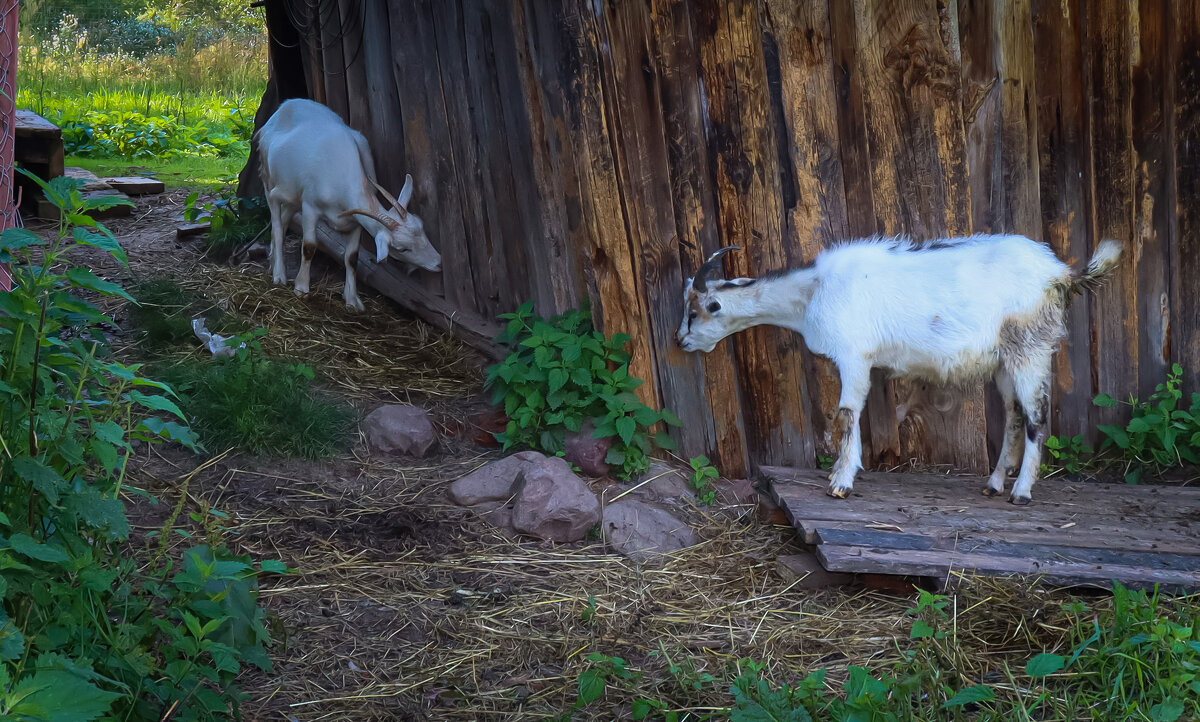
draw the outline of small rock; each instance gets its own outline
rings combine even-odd
[[[524,468],[523,479],[513,505],[512,524],[515,529],[539,538],[560,542],[579,541],[600,521],[600,504],[595,495],[579,477],[572,472],[567,462],[558,456],[532,462]]]
[[[637,561],[642,561],[654,555],[675,551],[698,543],[700,539],[691,528],[662,508],[634,499],[623,499],[604,508],[601,527],[604,538],[616,551]]]
[[[268,258],[270,249],[268,245],[262,242],[251,245],[246,251],[247,256],[250,260],[255,261],[265,260]]]
[[[419,457],[425,457],[436,444],[437,438],[427,413],[424,409],[409,405],[399,404],[380,406],[365,418],[363,426],[368,442],[374,451],[390,454],[407,454]]]
[[[648,471],[635,482],[633,494],[652,501],[661,501],[674,498],[688,498],[694,496],[687,473],[658,460],[652,460]]]
[[[508,419],[501,409],[490,409],[472,415],[467,418],[467,423],[474,429],[470,439],[479,446],[496,447],[500,445],[494,435],[503,432],[506,428]]]
[[[448,492],[450,499],[459,505],[472,506],[486,502],[504,501],[512,497],[514,486],[526,467],[531,463],[546,460],[545,456],[535,451],[524,451],[488,464],[473,471],[450,484]]]
[[[744,505],[757,504],[760,498],[760,494],[749,479],[726,480],[722,478],[714,481],[717,497],[723,504],[734,505]]]
[[[776,559],[777,569],[781,576],[790,582],[800,580],[796,585],[798,588],[814,590],[849,584],[853,579],[853,575],[844,573],[832,572],[827,571],[812,553],[780,556]]]
[[[185,223],[176,227],[176,239],[182,239],[209,232],[211,229],[211,222],[205,222]]]
[[[564,455],[567,461],[577,466],[585,475],[597,477],[607,475],[610,466],[604,461],[612,445],[611,437],[601,438],[594,438],[594,425],[589,421],[582,425],[580,431],[568,433],[565,438],[565,451]]]

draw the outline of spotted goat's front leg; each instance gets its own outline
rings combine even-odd
[[[1004,492],[1008,475],[1017,474],[1022,459],[1025,434],[1025,417],[1018,400],[1011,376],[1003,366],[995,375],[996,386],[1002,397],[1005,412],[1004,435],[996,466],[982,492],[985,496],[994,497]]]
[[[870,367],[858,364],[847,365],[839,364],[839,373],[841,381],[841,396],[836,420],[842,435],[839,456],[831,471],[828,494],[838,498],[846,498],[852,490],[854,478],[862,466],[861,415],[870,386]]]

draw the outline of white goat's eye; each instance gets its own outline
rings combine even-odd
[[[719,302],[714,302],[708,303],[707,310],[710,313],[715,313],[720,310],[721,307]]]

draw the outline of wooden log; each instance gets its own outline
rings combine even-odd
[[[1079,0],[1035,0],[1032,6],[1037,81],[1039,177],[1042,236],[1060,258],[1075,266],[1088,262],[1094,232],[1089,134],[1087,130],[1089,108],[1083,82],[1086,59],[1082,47],[1082,8]],[[1051,426],[1055,434],[1066,437],[1085,434],[1095,443],[1095,431],[1091,423],[1093,389],[1091,315],[1091,300],[1082,297],[1069,305],[1066,322],[1067,336],[1054,357],[1055,374],[1051,390]]]
[[[162,193],[165,189],[165,183],[157,178],[139,177],[115,177],[105,178],[103,182],[111,188],[128,195],[144,195]]]
[[[701,72],[708,103],[709,143],[716,158],[715,181],[722,245],[740,245],[744,251],[726,256],[726,266],[737,276],[756,276],[788,266],[788,257],[781,240],[783,218],[776,133],[771,111],[757,6],[748,0],[730,0],[697,6],[696,19],[700,44]],[[743,398],[753,400],[744,406],[750,435],[750,457],[756,463],[785,463],[808,466],[815,463],[810,404],[799,335],[779,328],[760,326],[741,333],[731,341],[735,345]]]
[[[379,265],[367,253],[359,254],[356,278],[360,284],[365,283],[433,325],[452,334],[491,360],[501,360],[507,353],[493,342],[501,329],[494,321],[462,310],[449,303],[442,297],[430,294],[421,284],[409,279],[397,263],[386,261]],[[343,256],[345,242],[341,235],[333,232],[323,223],[319,223],[316,232],[319,248],[340,263]]]
[[[652,0],[651,15],[656,43],[656,63],[660,73],[660,88],[671,198],[682,276],[690,276],[719,245],[716,203],[709,167],[709,151],[705,144],[705,113],[702,103],[698,50],[691,3],[674,0]],[[725,476],[732,478],[744,477],[748,473],[747,434],[740,400],[732,344],[723,344],[711,353],[694,355],[702,365],[703,381],[697,383],[709,408],[703,412],[705,431],[710,423],[714,439],[702,453],[709,456]],[[676,316],[682,315],[682,309],[676,308]]]
[[[1140,240],[1133,235],[1134,156],[1133,151],[1131,14],[1129,1],[1098,0],[1087,5],[1085,38],[1091,76],[1087,85],[1092,102],[1093,183],[1096,232],[1094,244],[1108,237],[1124,242],[1126,252],[1112,279],[1092,295],[1095,376],[1098,391],[1124,398],[1137,384],[1139,367],[1137,245]],[[1120,421],[1122,411],[1117,408],[1094,408],[1093,422],[1109,424]]]
[[[783,174],[784,237],[790,265],[795,266],[811,262],[820,250],[851,236],[847,214],[845,182],[839,148],[841,143],[829,11],[824,3],[797,3],[784,0],[771,0],[765,5],[764,38],[767,71],[780,119],[778,125],[785,130],[779,139],[783,167],[789,171]],[[834,416],[838,407],[840,385],[833,362],[805,351],[804,360],[812,408],[813,437],[819,454],[834,456],[836,447]]]

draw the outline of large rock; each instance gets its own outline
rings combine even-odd
[[[433,449],[437,442],[437,437],[426,410],[410,405],[394,404],[379,407],[368,415],[364,421],[363,428],[370,446],[374,451],[390,454],[406,454],[419,457],[425,456]]]
[[[700,539],[690,527],[664,509],[636,499],[625,498],[604,508],[601,529],[605,540],[618,552],[637,561],[643,561],[657,554],[669,553],[698,543]]]
[[[523,479],[513,504],[512,525],[517,530],[539,538],[560,542],[579,541],[600,521],[600,504],[595,495],[581,479],[573,473],[565,459],[554,457],[531,462],[524,468]]]
[[[594,438],[594,427],[590,421],[583,424],[579,432],[569,432],[566,436],[564,442],[564,455],[567,461],[575,465],[585,474],[589,476],[605,476],[609,470],[609,465],[604,461],[612,445],[612,437]]]
[[[450,484],[448,492],[450,499],[459,505],[470,506],[491,501],[505,501],[511,497],[516,483],[529,463],[545,461],[545,456],[535,451],[523,451],[478,468]]]

